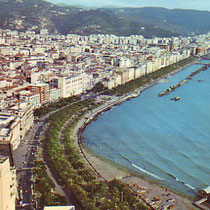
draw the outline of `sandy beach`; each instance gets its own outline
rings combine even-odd
[[[183,195],[180,195],[171,190],[167,188],[146,180],[147,179],[140,178],[131,174],[131,172],[121,169],[108,162],[103,160],[90,152],[86,149],[82,147],[81,140],[81,135],[87,124],[88,124],[100,114],[116,105],[120,104],[129,99],[134,95],[132,93],[121,97],[113,96],[101,95],[97,97],[97,102],[104,102],[104,104],[88,113],[85,114],[82,119],[80,119],[75,127],[73,135],[75,139],[75,143],[81,152],[82,157],[83,156],[88,167],[92,168],[97,174],[99,179],[111,180],[115,178],[120,179],[131,187],[133,191],[135,191],[137,195],[141,199],[153,209],[169,209],[186,210],[197,209],[193,204],[194,201]],[[172,75],[183,69],[188,67],[191,63],[168,74],[161,78],[154,80],[147,84],[134,91],[140,93],[140,92],[151,86]]]

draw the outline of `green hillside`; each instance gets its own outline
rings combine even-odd
[[[171,10],[163,8],[148,7],[142,8],[105,8],[93,10],[86,10],[76,7],[65,5],[57,5],[41,0],[0,0],[0,12],[1,16],[0,21],[0,28],[5,29],[10,29],[22,31],[31,29],[38,31],[42,28],[47,28],[50,33],[59,33],[63,34],[74,33],[83,35],[98,34],[112,34],[125,36],[130,35],[142,35],[146,37],[153,37],[158,36],[163,37],[167,37],[179,35],[186,35],[196,33],[204,33],[210,31],[210,12],[191,10]]]

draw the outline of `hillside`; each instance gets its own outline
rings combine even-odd
[[[62,16],[65,14],[72,15],[80,10],[79,8],[71,7],[70,6],[66,7],[60,7],[46,1],[40,0],[1,0],[0,3],[0,12],[1,16],[0,21],[0,28],[7,29],[20,30],[27,30],[31,29],[39,31],[41,27],[42,28],[47,28],[51,32],[56,32],[57,30],[57,26],[50,20],[55,16]]]
[[[153,7],[145,7],[141,8],[114,8],[104,9],[102,10],[110,14],[114,14],[120,16],[129,20],[130,21],[143,24],[153,25],[160,28],[185,35],[196,33],[205,33],[210,31],[210,12],[206,11],[191,10],[177,9],[169,9]]]
[[[186,35],[194,33],[204,33],[210,30],[210,12],[191,10],[170,10],[162,8],[154,8],[150,7],[144,8],[105,8],[93,10],[86,10],[76,7],[65,5],[57,5],[41,0],[0,0],[0,12],[1,16],[0,21],[0,28],[17,30],[21,31],[30,29],[38,31],[42,28],[47,28],[50,33],[62,33],[60,34],[74,33],[83,35],[98,34],[98,33],[103,34],[127,35],[138,34],[142,35],[146,37],[165,36]]]
[[[126,18],[122,18],[114,14],[110,15],[100,10],[84,10],[86,11],[81,11],[71,16],[65,18],[61,17],[54,17],[51,19],[57,26],[58,30],[65,34],[68,33],[75,33],[83,35],[96,34],[107,34],[124,35],[141,34],[148,37],[157,36],[171,36],[175,34],[169,31],[153,27],[149,25],[137,23],[126,20]]]

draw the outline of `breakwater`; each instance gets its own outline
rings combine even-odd
[[[194,76],[203,71],[206,71],[210,66],[209,64],[203,64],[203,66],[199,69],[193,72],[188,76],[184,79],[179,82],[175,85],[171,86],[164,91],[163,91],[157,95],[161,97],[162,96],[167,95],[174,91],[179,87],[180,87],[184,84],[191,80]]]

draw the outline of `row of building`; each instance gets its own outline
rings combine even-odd
[[[45,33],[37,34],[32,31],[21,32],[6,30],[0,30],[0,65],[1,69],[0,76],[0,134],[0,141],[8,141],[12,143],[13,150],[17,148],[20,142],[24,137],[28,129],[33,126],[33,109],[38,108],[44,104],[56,101],[61,98],[65,98],[84,93],[92,88],[99,82],[110,89],[153,72],[196,54],[201,55],[205,54],[210,48],[209,33],[195,37],[181,37],[163,38],[145,39],[141,36],[120,37],[113,35],[100,35],[82,36],[70,34],[66,36],[62,35],[49,35]]]
[[[82,36],[71,34],[65,35],[49,35],[46,30],[38,35],[33,31],[22,32],[7,30],[0,30],[0,134],[0,210],[10,210],[15,209],[16,189],[15,167],[11,155],[13,150],[17,149],[22,139],[24,139],[27,132],[33,125],[34,121],[33,110],[45,104],[57,101],[62,98],[65,98],[84,93],[92,88],[99,82],[110,89],[158,70],[162,68],[194,55],[202,55],[208,52],[210,48],[210,33],[192,37],[182,37],[162,38],[146,39],[142,36],[119,37],[114,35],[106,35],[102,34],[87,36]]]

